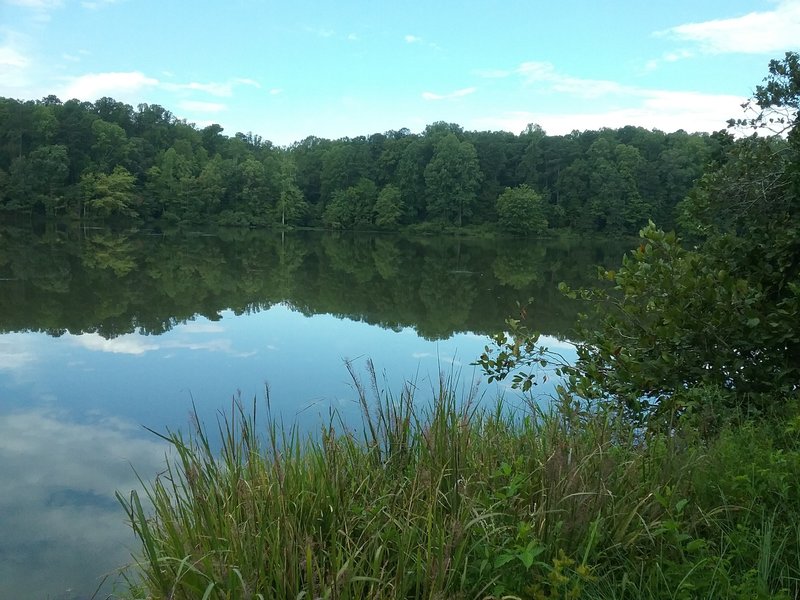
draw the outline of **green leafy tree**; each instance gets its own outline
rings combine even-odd
[[[58,122],[55,113],[55,104],[48,104],[46,98],[44,102],[38,102],[33,106],[32,111],[31,127],[33,134],[33,140],[37,145],[42,144],[52,144],[58,127]]]
[[[547,163],[545,153],[546,133],[539,124],[529,124],[519,137],[522,144],[524,144],[521,156],[516,163],[516,176],[522,182],[535,187],[542,184]]]
[[[18,158],[12,162],[9,174],[9,201],[7,208],[32,213],[38,211],[53,216],[66,207],[65,195],[69,172],[69,161],[66,147],[62,145],[46,145],[35,149],[29,155]]]
[[[262,224],[266,222],[268,212],[274,199],[270,197],[269,188],[269,177],[268,172],[264,164],[253,157],[250,157],[236,168],[242,184],[239,199],[238,211],[245,215],[248,222],[252,224]]]
[[[217,213],[227,191],[230,172],[230,166],[217,153],[212,159],[208,161],[198,175],[196,183],[196,192],[194,196],[194,201],[197,213],[207,217]]]
[[[297,184],[306,200],[312,208],[321,203],[321,183],[322,159],[331,141],[311,136],[290,146],[289,153],[297,168]]]
[[[637,178],[637,171],[643,161],[637,148],[623,144],[619,144],[606,137],[601,137],[590,146],[588,153],[588,167],[590,172],[589,185],[590,194],[584,213],[587,223],[587,229],[615,233],[633,233],[639,228],[646,217],[642,199],[638,189]]]
[[[137,213],[133,206],[135,201],[134,188],[134,178],[123,166],[116,166],[111,174],[99,173],[88,173],[83,176],[80,185],[83,195],[83,204],[85,213],[105,219],[111,217],[136,217]]]
[[[376,160],[376,183],[379,185],[385,185],[389,183],[397,183],[397,172],[406,148],[417,136],[411,136],[407,129],[403,129],[399,131],[391,131],[386,133],[386,139],[383,143],[381,153]]]
[[[275,208],[278,219],[282,227],[298,223],[305,217],[308,211],[308,206],[297,183],[296,176],[296,165],[290,157],[286,156],[281,159],[279,169],[279,188],[278,197]]]
[[[372,216],[377,194],[376,185],[370,180],[362,178],[355,186],[351,186],[345,190],[334,193],[333,198],[326,209],[323,218],[324,223],[329,227],[349,229],[369,227],[372,223]]]
[[[525,184],[512,188],[507,188],[497,199],[498,224],[504,229],[515,234],[523,235],[540,234],[546,231],[548,223],[545,214],[542,196]]]
[[[310,137],[282,151],[253,133],[225,137],[217,124],[200,130],[157,105],[142,104],[135,108],[107,97],[93,103],[70,100],[63,103],[52,95],[36,102],[0,98],[0,167],[8,176],[2,193],[4,210],[53,215],[68,213],[81,197],[80,182],[84,173],[111,173],[116,166],[123,166],[133,177],[141,217],[200,223],[207,220],[252,226],[291,221],[319,223],[335,194],[356,186],[362,178],[372,181],[380,191],[390,184],[401,190],[401,223],[491,223],[496,221],[496,199],[504,189],[526,183],[542,195],[550,226],[592,231],[633,232],[650,218],[671,225],[676,204],[700,176],[709,158],[721,163],[732,140],[720,135],[670,134],[633,127],[547,136],[539,126],[531,126],[517,136],[507,132],[465,131],[459,125],[441,122],[430,124],[421,135],[402,130],[331,141]],[[59,171],[43,156],[59,145],[66,148],[67,179],[39,178],[39,165],[46,175]],[[298,166],[294,182],[302,194],[284,186],[281,163],[284,153]],[[302,216],[290,216],[289,205],[301,207]],[[778,126],[782,117],[773,112],[771,126]],[[395,202],[382,206],[393,215]],[[222,161],[207,168],[218,155]],[[83,213],[76,204],[74,214]],[[378,213],[369,218],[383,220]]]
[[[427,218],[425,169],[431,157],[432,150],[430,142],[416,136],[409,136],[409,140],[404,148],[396,170],[396,183],[401,191],[401,197],[405,212],[404,219],[409,222],[420,222]]]
[[[666,145],[659,154],[657,162],[657,178],[648,194],[644,194],[651,202],[648,217],[663,227],[675,227],[676,207],[685,197],[687,193],[702,176],[712,158],[712,146],[707,139],[691,135],[680,131],[669,135],[666,140]]]
[[[478,198],[473,215],[475,220],[487,222],[494,220],[495,201],[505,188],[513,187],[519,183],[516,176],[517,166],[522,159],[524,145],[520,137],[507,132],[492,132],[485,131],[465,134],[465,139],[474,145],[477,154],[482,177],[478,192]]]
[[[557,200],[555,208],[557,215],[557,221],[576,230],[589,230],[584,214],[584,206],[591,192],[589,183],[590,173],[590,168],[587,160],[581,158],[570,163],[559,175],[557,183]]]
[[[0,210],[7,209],[6,203],[8,199],[7,197],[8,191],[8,180],[9,180],[7,172],[0,167]]]
[[[425,179],[427,191],[427,209],[429,216],[461,226],[464,218],[470,216],[476,199],[477,189],[482,178],[476,151],[473,145],[466,141],[460,142],[454,133],[447,133],[436,142],[431,160],[425,169]]]
[[[800,374],[800,211],[800,135],[795,127],[800,95],[800,65],[796,54],[790,54],[782,61],[772,61],[765,85],[756,88],[755,101],[762,112],[746,124],[757,126],[779,123],[787,138],[748,138],[731,146],[725,163],[704,177],[683,204],[683,221],[695,244],[691,250],[684,247],[675,233],[665,233],[651,224],[643,229],[641,246],[626,256],[620,269],[601,273],[613,289],[598,288],[579,295],[598,303],[598,328],[584,327],[584,342],[578,345],[578,364],[565,370],[571,375],[572,391],[589,398],[615,402],[632,415],[658,428],[686,411],[714,420],[727,409],[745,415],[781,409],[784,400],[797,397]],[[544,357],[534,343],[538,337],[514,321],[515,336],[499,336],[497,351],[489,350],[480,361],[493,377],[503,377],[519,366],[532,366]],[[516,383],[529,388],[534,376],[518,373]],[[775,117],[773,109],[789,109],[782,117]],[[715,398],[716,406],[707,405],[708,397]]]
[[[95,141],[91,149],[91,155],[96,168],[104,172],[110,172],[115,166],[123,164],[126,160],[128,143],[127,136],[123,128],[116,124],[107,122],[101,119],[96,119],[91,126]]]
[[[377,227],[384,229],[391,229],[396,228],[403,212],[401,191],[396,186],[389,184],[382,189],[377,198],[374,208],[374,222]]]
[[[320,177],[320,193],[323,204],[329,201],[335,193],[357,184],[361,178],[370,179],[371,161],[366,140],[363,144],[356,140],[338,140],[323,154]]]

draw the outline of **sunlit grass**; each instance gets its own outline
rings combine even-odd
[[[410,385],[396,397],[380,391],[373,369],[357,387],[364,417],[361,427],[354,431],[333,416],[318,435],[306,435],[259,411],[262,405],[237,403],[219,423],[219,443],[200,425],[188,437],[175,432],[165,436],[175,451],[164,472],[146,487],[147,498],[119,496],[142,546],[131,575],[130,597],[161,599],[342,598],[797,598],[800,573],[800,445],[796,434],[786,433],[780,447],[764,437],[768,426],[726,431],[712,442],[675,432],[644,439],[609,413],[581,411],[565,399],[548,413],[531,406],[525,415],[495,404],[456,397],[454,380],[443,378],[432,403],[419,400]]]

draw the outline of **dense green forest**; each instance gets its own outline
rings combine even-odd
[[[37,102],[0,98],[0,209],[13,213],[106,222],[119,219],[249,226],[307,225],[349,229],[394,229],[411,224],[436,230],[447,226],[494,225],[517,234],[540,233],[547,228],[566,228],[581,232],[636,233],[650,218],[668,228],[675,222],[675,208],[710,163],[722,161],[734,139],[725,132],[710,134],[667,133],[632,127],[549,136],[536,124],[517,135],[500,131],[465,131],[456,124],[436,122],[417,135],[406,129],[363,137],[330,140],[310,137],[283,149],[251,133],[226,136],[217,124],[200,129],[178,118],[161,106],[142,104],[135,108],[106,96],[93,103],[47,97]]]

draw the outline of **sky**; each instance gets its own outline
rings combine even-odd
[[[558,0],[455,1],[267,0],[186,1],[120,0],[0,0],[0,96],[29,100],[54,94],[64,101],[73,98],[92,102],[106,95],[135,106],[142,102],[159,104],[199,128],[218,122],[227,135],[250,131],[282,147],[312,135],[327,138],[353,137],[407,128],[416,133],[435,121],[454,122],[469,130],[506,130],[515,133],[536,122],[551,136],[577,130],[634,125],[662,130],[713,131],[724,128],[728,118],[743,116],[741,106],[767,74],[768,61],[800,48],[800,0]]]

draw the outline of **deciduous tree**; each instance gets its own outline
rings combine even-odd
[[[433,156],[425,170],[425,179],[427,191],[427,211],[430,216],[461,226],[465,217],[470,216],[476,199],[476,195],[481,176],[477,155],[474,146],[468,142],[460,142],[454,133],[448,133],[439,139],[434,147]]]
[[[541,234],[547,229],[547,221],[542,196],[525,184],[512,188],[508,188],[497,198],[497,205],[498,223],[501,228],[519,235]]]

